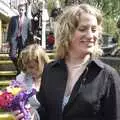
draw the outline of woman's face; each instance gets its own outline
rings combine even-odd
[[[84,13],[80,15],[82,16],[81,17],[80,22],[78,27],[73,35],[73,38],[70,43],[70,50],[72,53],[72,54],[77,56],[81,55],[85,55],[93,52],[96,40],[97,40],[98,34],[98,28],[97,21],[96,17],[90,14]]]

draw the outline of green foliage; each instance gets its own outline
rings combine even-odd
[[[54,7],[55,9],[55,2],[57,1],[53,0],[48,0],[47,5],[47,6],[49,13],[49,15]],[[65,0],[59,0],[61,7],[65,6],[64,5]]]
[[[103,12],[104,22],[104,26],[103,24],[104,30],[104,32],[111,33],[109,34],[114,34],[115,32],[116,30],[117,32],[116,24],[118,19],[120,15],[120,0],[81,0],[81,3],[85,2],[97,7],[98,8]],[[50,14],[51,10],[55,7],[55,1],[53,0],[48,0],[48,10]],[[62,8],[63,6],[64,8],[65,0],[59,0],[61,4]],[[73,0],[67,0],[69,2]]]
[[[108,16],[109,17],[104,17],[103,28],[105,29],[102,31],[109,33],[109,34],[113,34],[114,36],[116,29],[117,31],[116,22],[113,18]]]
[[[50,14],[52,10],[54,7],[54,1],[52,0],[48,0],[47,6],[49,14]]]
[[[120,13],[120,1],[118,0],[88,0],[89,4],[90,4],[99,8],[103,13],[104,21],[104,26],[103,24],[104,30],[104,32],[106,32],[114,35],[115,31],[117,31],[117,26],[116,28],[117,19],[120,17],[118,17]]]

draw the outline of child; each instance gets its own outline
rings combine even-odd
[[[20,74],[16,76],[16,80],[21,81],[23,81],[25,84],[27,89],[31,88],[35,88],[37,92],[38,90],[39,92],[39,89],[41,81],[41,75],[43,71],[44,65],[48,63],[49,61],[49,59],[45,52],[41,47],[41,46],[37,44],[34,44],[27,46],[25,49],[24,48],[20,54],[18,61],[18,65],[23,67],[20,67],[21,71],[21,73]],[[32,114],[32,116],[34,119],[35,120],[40,120],[39,116],[36,110],[38,107],[39,109],[40,104],[36,98],[36,96],[34,96],[29,99],[29,102],[32,109],[30,109]]]

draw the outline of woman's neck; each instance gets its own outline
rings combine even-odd
[[[81,56],[70,55],[66,57],[66,62],[69,64],[73,65],[77,65],[83,63],[85,63],[90,60],[90,55],[88,54],[89,55]]]

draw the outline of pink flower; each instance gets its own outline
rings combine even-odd
[[[3,109],[7,109],[7,107],[12,101],[14,97],[15,96],[11,95],[13,94],[6,91],[4,92],[0,95],[0,108]]]

